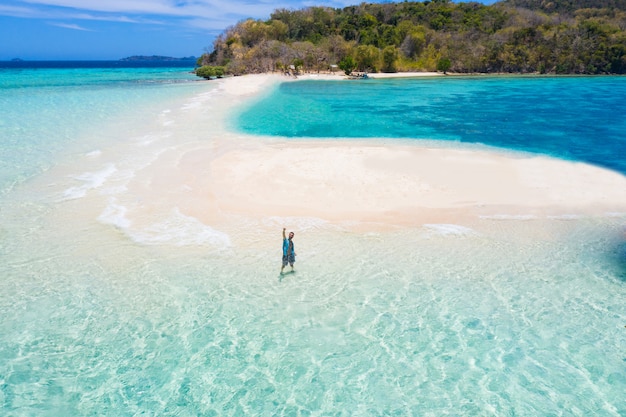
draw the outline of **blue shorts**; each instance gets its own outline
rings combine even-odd
[[[282,265],[283,267],[287,265],[288,263],[292,267],[295,262],[295,256],[294,254],[290,254],[288,255],[283,255],[282,260]]]

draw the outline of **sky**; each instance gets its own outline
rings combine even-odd
[[[176,57],[193,56],[197,57],[210,50],[213,40],[228,27],[246,18],[265,19],[278,8],[299,9],[311,6],[326,6],[338,8],[361,3],[361,0],[0,0],[0,60],[22,59],[27,60],[115,60],[134,55],[156,55]],[[389,0],[368,0],[368,2],[382,3]],[[487,5],[496,0],[480,0]]]

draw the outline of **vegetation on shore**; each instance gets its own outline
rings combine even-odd
[[[215,40],[212,50],[198,59],[198,66],[219,67],[228,75],[274,71],[322,71],[341,69],[348,73],[354,70],[374,72],[421,71],[449,71],[460,73],[617,74],[626,74],[626,0],[505,0],[489,6],[478,3],[453,3],[448,0],[373,4],[365,3],[340,9],[325,7],[311,7],[300,10],[277,9],[268,20],[245,20],[227,29]]]

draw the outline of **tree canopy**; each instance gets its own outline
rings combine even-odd
[[[626,74],[626,0],[506,0],[488,6],[480,3],[453,3],[448,0],[431,1],[371,4],[367,3],[343,8],[311,7],[299,10],[277,9],[265,20],[248,19],[228,28],[214,41],[212,49],[198,60],[201,65],[223,66],[227,73],[236,74],[276,71],[322,71],[337,65],[359,71],[448,71],[460,73],[540,73],[563,74]]]

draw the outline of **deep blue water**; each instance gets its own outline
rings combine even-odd
[[[97,60],[73,61],[56,61],[52,60],[44,61],[33,61],[18,60],[14,61],[0,61],[0,68],[5,69],[24,69],[79,68],[172,68],[195,68],[196,60],[164,61],[151,61]]]
[[[367,80],[350,82],[340,81],[306,81],[282,84],[269,95],[242,111],[234,120],[237,127],[248,133],[292,137],[341,137],[348,138],[367,137],[428,139],[482,144],[503,148],[544,154],[570,160],[582,161],[609,168],[626,174],[626,77],[512,77],[490,76],[486,77],[462,77]]]

